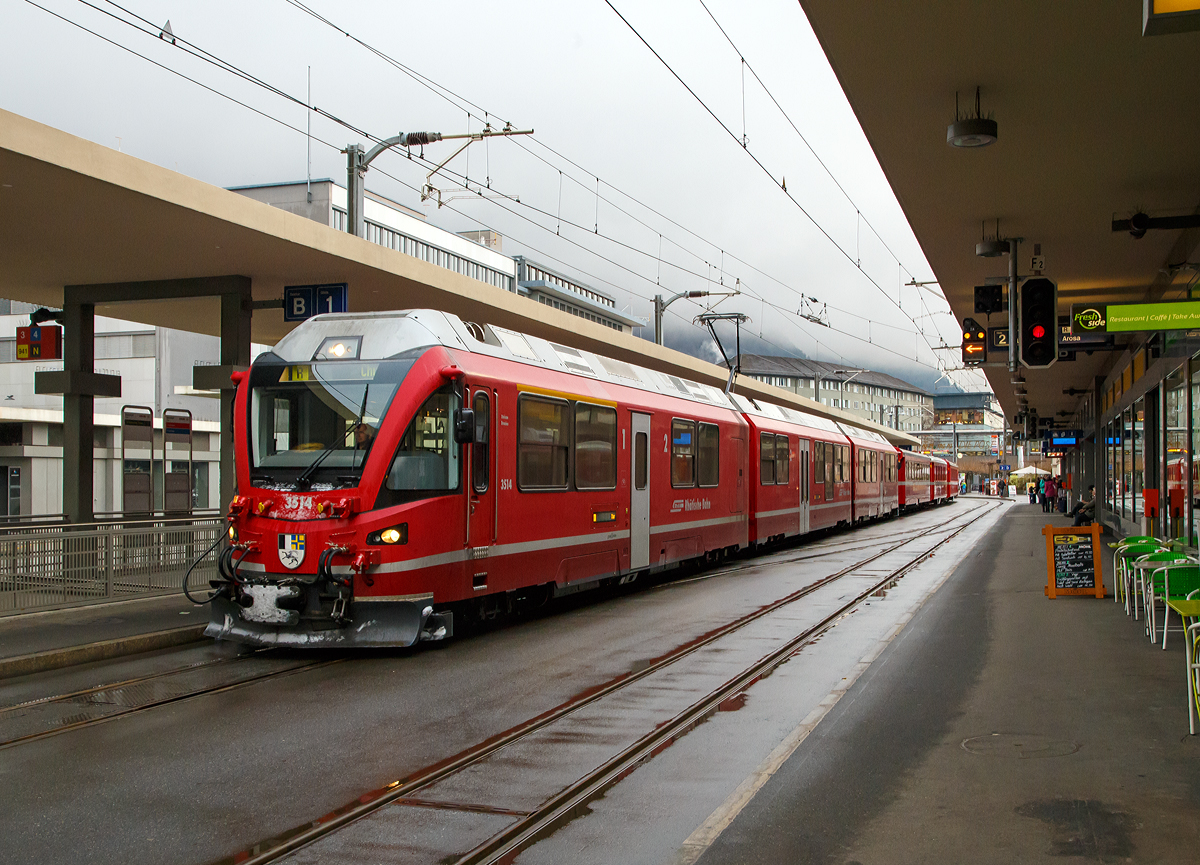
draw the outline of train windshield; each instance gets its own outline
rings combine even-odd
[[[422,349],[386,360],[317,360],[306,363],[289,363],[270,357],[258,359],[251,370],[250,443],[252,483],[258,487],[285,489],[337,489],[357,486],[381,423],[394,396]]]

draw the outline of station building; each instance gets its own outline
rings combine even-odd
[[[491,229],[453,233],[428,223],[421,212],[367,190],[364,202],[365,238],[370,241],[511,292],[518,293],[540,303],[627,334],[648,322],[618,310],[615,298],[605,292],[523,256],[507,257],[502,252],[503,238]],[[345,232],[347,215],[347,195],[345,187],[327,178],[317,180],[234,187],[230,190]]]
[[[193,366],[218,362],[219,341],[216,337],[99,316],[96,320],[95,353],[97,371],[122,376],[122,398],[97,398],[94,416],[93,512],[100,516],[123,512],[123,471],[151,473],[157,509],[162,509],[163,472],[188,472],[188,462],[182,459],[164,459],[162,445],[162,409],[179,409],[191,412],[193,424],[191,466],[193,512],[219,508],[219,406],[214,394],[190,388]],[[29,324],[29,314],[39,307],[18,301],[0,300],[0,477],[0,517],[48,517],[62,514],[63,413],[61,396],[35,394],[34,375],[39,371],[63,369],[62,361],[28,361],[16,359],[15,330]],[[155,412],[154,459],[143,447],[122,465],[121,412],[125,405],[145,406]],[[266,347],[255,346],[256,355]],[[174,449],[170,456],[181,457]]]
[[[918,387],[888,374],[871,370],[862,370],[835,364],[795,357],[742,354],[740,360],[742,374],[749,377],[845,411],[858,417],[898,430],[915,432],[923,429],[934,411],[932,395]]]

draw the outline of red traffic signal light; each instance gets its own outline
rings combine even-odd
[[[1023,365],[1030,368],[1046,368],[1058,360],[1058,345],[1057,288],[1053,281],[1045,278],[1034,278],[1026,281],[1021,288],[1020,299],[1020,359]]]

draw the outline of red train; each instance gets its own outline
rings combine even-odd
[[[604,583],[624,581],[690,560],[718,558],[758,544],[897,514],[907,508],[949,500],[957,491],[957,469],[943,460],[897,450],[878,434],[625,363],[492,326],[480,327],[439,311],[417,310],[388,313],[319,315],[299,326],[241,376],[234,408],[238,490],[230,509],[230,545],[222,552],[208,635],[258,645],[352,646],[405,645],[452,635],[455,615],[486,618]]]

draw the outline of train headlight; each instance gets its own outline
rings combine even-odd
[[[231,523],[228,530],[228,536],[231,543],[236,543],[238,538],[238,534],[236,526]]]
[[[407,522],[396,526],[390,527],[373,533],[368,536],[368,544],[375,545],[402,545],[407,544],[408,538],[408,527]]]

